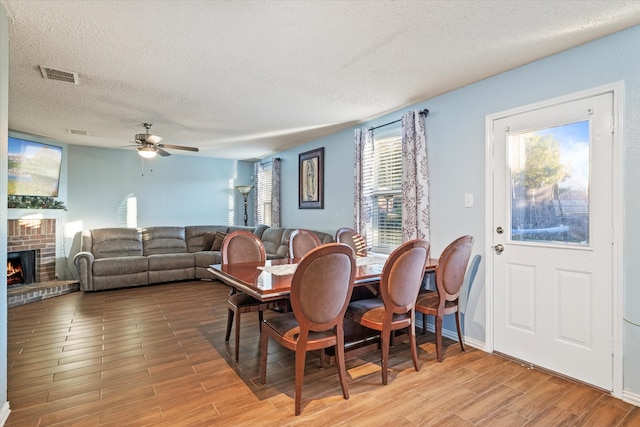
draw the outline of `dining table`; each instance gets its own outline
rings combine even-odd
[[[259,262],[216,264],[209,266],[208,271],[218,280],[261,301],[267,302],[287,298],[290,294],[293,275],[300,259],[296,258],[283,258]],[[377,293],[376,286],[380,281],[385,261],[389,255],[383,254],[369,254],[365,257],[356,257],[356,270],[354,288],[365,286],[369,288],[373,293]],[[353,356],[369,351],[374,344],[377,348],[379,333],[364,328],[354,322],[345,319],[345,354]],[[438,260],[438,258],[429,258],[424,273],[434,273]],[[330,364],[334,361],[332,352],[327,351],[326,356]]]

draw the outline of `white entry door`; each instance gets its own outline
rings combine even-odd
[[[612,178],[613,128],[613,92],[521,112],[493,120],[494,166],[493,242],[494,350],[510,356],[608,390],[612,390],[613,346],[612,312],[613,294],[612,270],[613,242]]]

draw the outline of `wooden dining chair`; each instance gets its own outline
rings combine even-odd
[[[292,312],[279,315],[264,321],[261,339],[261,383],[266,384],[266,374],[268,347],[268,341],[270,337],[286,348],[295,351],[295,416],[301,413],[301,397],[306,357],[306,352],[335,346],[336,363],[344,399],[349,398],[346,380],[346,371],[344,355],[344,338],[343,319],[353,290],[356,267],[352,250],[344,244],[331,243],[313,249],[302,258],[292,278],[290,297]]]
[[[430,245],[426,240],[416,239],[405,243],[391,253],[383,268],[380,284],[380,297],[355,301],[350,303],[345,316],[363,326],[380,332],[381,346],[382,383],[387,384],[389,346],[392,332],[404,328],[408,329],[412,355],[415,371],[419,370],[417,354],[417,347],[415,335],[415,316],[414,307],[428,260],[430,251]]]
[[[340,243],[344,243],[350,246],[355,252],[356,256],[361,257],[367,256],[366,241],[363,236],[359,234],[355,229],[344,227],[337,230],[335,240]]]
[[[465,351],[461,330],[459,311],[459,297],[470,257],[474,240],[472,236],[467,235],[458,238],[446,247],[439,258],[435,271],[435,278],[437,291],[428,291],[420,294],[416,302],[416,311],[422,313],[423,333],[426,334],[426,315],[435,316],[436,347],[437,361],[443,362],[442,326],[444,315],[455,314],[456,325],[459,342],[462,351]]]
[[[309,230],[303,229],[297,229],[292,231],[289,238],[289,258],[301,258],[311,250],[321,245],[321,241],[315,233]]]
[[[250,232],[246,231],[236,231],[227,235],[221,245],[222,264],[252,262],[259,262],[264,264],[266,260],[266,252],[262,242],[257,236]],[[233,287],[228,298],[228,315],[225,342],[229,341],[233,321],[235,316],[235,363],[239,358],[241,313],[258,312],[259,320],[259,327],[262,328],[263,312],[276,306],[276,302],[263,302],[246,294],[241,292],[237,292]]]

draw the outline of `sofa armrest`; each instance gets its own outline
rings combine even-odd
[[[74,258],[74,263],[76,267],[78,274],[81,287],[84,291],[88,291],[93,290],[93,279],[92,268],[94,259],[94,255],[90,252],[83,251],[76,254]]]

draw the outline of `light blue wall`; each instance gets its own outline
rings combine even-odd
[[[114,150],[68,145],[68,194],[67,198],[68,222],[81,221],[84,229],[126,226],[126,202],[129,197],[137,198],[137,227],[215,224],[240,224],[243,220],[241,197],[233,186],[250,183],[254,163],[174,154],[169,157],[157,157],[151,160],[142,160],[134,150]],[[251,214],[249,224],[254,224]]]
[[[635,190],[640,187],[640,48],[640,26],[630,29],[544,59],[442,95],[362,125],[367,128],[399,119],[406,110],[428,108],[427,135],[431,177],[431,239],[433,256],[437,256],[450,241],[462,234],[472,234],[476,238],[474,252],[484,258],[487,246],[485,235],[485,119],[489,114],[619,81],[624,81],[624,110],[622,118],[624,126],[624,237],[624,319],[617,319],[623,326],[624,390],[637,395],[640,391],[640,320],[640,234],[640,192]],[[309,227],[331,232],[342,226],[352,224],[353,210],[353,128],[279,154],[282,159],[282,224],[288,227]],[[325,146],[325,209],[312,211],[297,209],[298,153]],[[485,342],[484,262],[470,290],[464,319],[465,335],[479,342]],[[474,208],[464,208],[464,193],[474,194],[475,204]]]
[[[307,228],[335,235],[336,230],[342,226],[353,226],[353,130],[341,132],[288,151],[280,153],[276,156],[281,158],[281,226],[288,228]],[[324,209],[298,209],[298,154],[315,149],[324,146]]]

